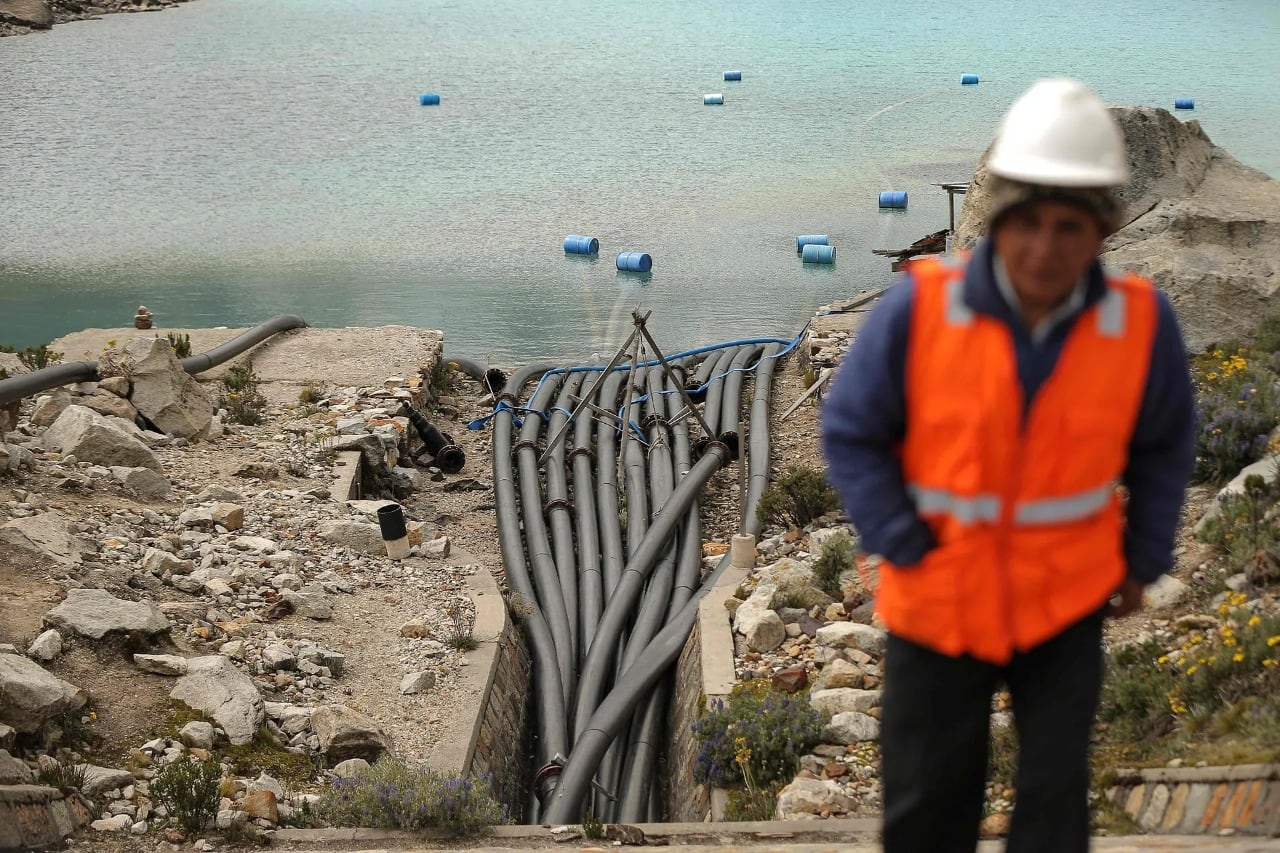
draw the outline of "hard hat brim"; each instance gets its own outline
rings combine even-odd
[[[1129,179],[1128,165],[1068,165],[1061,161],[1025,155],[1013,157],[1000,155],[995,152],[987,164],[989,171],[1002,177],[1031,184],[1071,187],[1117,187],[1126,184]]]

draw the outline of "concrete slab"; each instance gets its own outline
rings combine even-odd
[[[261,391],[270,399],[281,401],[296,400],[297,390],[310,381],[336,386],[380,385],[389,375],[407,378],[431,369],[440,357],[444,339],[441,331],[406,326],[385,326],[381,327],[307,328],[279,333],[236,358],[197,376],[201,382],[217,381],[234,365],[250,365],[263,383]],[[248,329],[241,328],[177,329],[157,327],[144,332],[133,328],[87,329],[58,338],[48,346],[63,355],[64,361],[95,360],[114,341],[117,349],[136,337],[165,337],[168,333],[189,335],[192,355],[198,355],[230,340]]]

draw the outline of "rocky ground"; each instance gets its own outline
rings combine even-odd
[[[120,12],[140,12],[157,11],[183,3],[188,0],[0,0],[0,36],[23,35],[48,29],[55,24],[95,18],[105,14]]]
[[[287,779],[262,778],[260,770],[238,779],[223,805],[222,824],[248,816],[264,827],[287,821],[307,797],[305,781],[316,765],[376,757],[386,746],[409,758],[428,754],[444,720],[470,699],[454,689],[466,655],[448,644],[452,634],[465,633],[475,611],[462,588],[468,574],[498,567],[488,475],[487,436],[466,431],[464,422],[489,410],[477,384],[459,377],[455,388],[426,388],[422,376],[372,377],[365,387],[305,386],[307,399],[263,404],[260,426],[217,419],[189,422],[147,396],[145,370],[134,364],[129,382],[107,380],[22,403],[0,449],[0,589],[0,703],[12,728],[0,727],[0,749],[15,749],[34,771],[56,760],[102,767],[90,793],[105,804],[97,828],[143,834],[157,811],[145,794],[150,775],[185,752],[241,746],[245,768],[265,763],[290,773]],[[373,514],[386,500],[344,500],[334,493],[338,452],[348,447],[397,464],[381,464],[382,486],[398,496],[408,518],[409,558],[390,560]],[[431,406],[433,422],[455,439],[469,457],[465,470],[454,477],[396,455],[419,447],[406,418],[395,415],[404,401]],[[139,430],[128,422],[143,408],[168,425],[169,434]],[[184,395],[217,396],[219,390],[184,387],[169,391],[196,412],[201,405]],[[286,747],[264,747],[260,729]]]

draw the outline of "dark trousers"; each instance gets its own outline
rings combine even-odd
[[[1015,805],[1007,846],[1009,853],[1077,853],[1088,851],[1090,820],[1087,798],[1090,779],[1088,749],[1102,679],[1101,618],[1098,612],[1001,667],[967,657],[948,657],[891,634],[886,652],[881,737],[884,808],[883,840],[885,853],[971,853],[976,849],[984,802],[991,699],[1001,680],[1009,687],[1019,745]]]

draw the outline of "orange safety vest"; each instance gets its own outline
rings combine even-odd
[[[1102,606],[1127,575],[1122,548],[1123,511],[1116,492],[1146,384],[1157,319],[1154,285],[1135,275],[1106,279],[1107,294],[1076,319],[1053,371],[1039,389],[1025,417],[1012,334],[1004,323],[973,311],[963,301],[964,268],[928,258],[910,267],[915,286],[906,367],[906,435],[900,450],[904,477],[919,514],[931,528],[937,544],[916,567],[883,566],[876,596],[878,613],[891,632],[947,655],[968,655],[998,664],[1045,641]]]

